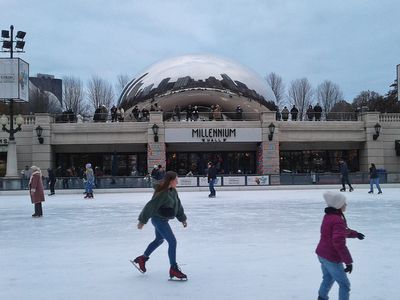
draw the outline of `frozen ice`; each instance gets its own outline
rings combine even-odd
[[[188,217],[188,227],[184,228],[176,219],[170,222],[178,241],[177,259],[183,271],[190,279],[186,282],[170,282],[168,274],[169,267],[166,242],[156,250],[147,263],[147,274],[140,274],[129,261],[142,253],[154,236],[154,229],[150,222],[141,231],[136,228],[137,218],[143,206],[151,198],[151,193],[124,192],[106,193],[95,192],[95,200],[84,200],[81,191],[71,194],[58,194],[47,198],[43,206],[44,218],[32,219],[33,207],[27,193],[16,195],[3,193],[0,198],[0,299],[58,300],[83,299],[89,300],[106,299],[260,299],[282,300],[289,299],[316,299],[321,277],[320,266],[314,251],[319,239],[319,230],[325,206],[322,196],[324,189],[286,190],[217,191],[217,198],[209,199],[207,191],[180,191],[179,194]],[[352,286],[351,299],[367,300],[371,299],[394,299],[398,297],[398,283],[400,264],[400,188],[391,188],[383,186],[383,195],[369,194],[366,186],[357,189],[352,193],[346,192],[348,203],[346,214],[349,227],[366,235],[366,240],[348,239],[347,243],[354,260],[353,273],[349,275]],[[331,299],[337,299],[337,284],[331,291]]]

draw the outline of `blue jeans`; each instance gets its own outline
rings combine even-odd
[[[373,191],[373,185],[375,184],[379,192],[381,192],[381,189],[379,183],[379,177],[377,178],[371,178],[370,181],[370,191],[374,192]]]
[[[319,256],[318,257],[321,264],[321,268],[323,276],[323,279],[320,286],[318,293],[320,298],[327,300],[329,299],[328,294],[333,285],[336,280],[339,286],[339,300],[348,300],[349,298],[350,286],[350,282],[345,272],[344,271],[344,267],[342,263],[337,263],[329,261]]]
[[[209,186],[210,194],[215,196],[216,195],[216,191],[214,187],[214,186],[216,179],[210,179],[209,184]]]
[[[162,219],[158,217],[152,217],[151,221],[155,229],[155,239],[148,246],[144,253],[145,256],[149,257],[153,251],[157,249],[164,241],[164,239],[168,241],[169,246],[168,251],[169,260],[171,265],[172,266],[176,264],[176,252],[177,242],[175,237],[169,224],[167,219]]]
[[[87,181],[85,184],[85,192],[88,193],[92,193],[93,191],[94,182],[90,181]]]

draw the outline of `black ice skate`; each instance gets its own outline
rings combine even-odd
[[[170,279],[172,281],[186,281],[187,279],[187,275],[181,272],[181,271],[177,264],[176,263],[173,267],[172,265],[169,271]]]
[[[346,190],[347,189],[344,188],[340,189],[340,192],[345,192]]]
[[[355,191],[354,190],[352,187],[349,189],[349,192]]]
[[[129,261],[142,273],[145,273],[146,271],[145,262],[150,258],[148,257],[144,257],[146,256],[142,255],[132,260]]]

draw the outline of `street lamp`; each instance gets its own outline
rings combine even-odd
[[[275,125],[271,122],[269,126],[268,125],[269,130],[269,134],[268,137],[269,141],[272,141],[275,129]]]
[[[43,129],[39,124],[35,129],[38,139],[39,143],[42,144],[44,143],[44,138],[42,136]]]
[[[376,123],[374,127],[375,129],[375,134],[373,134],[373,140],[377,140],[378,136],[379,137],[381,126],[379,123]]]
[[[158,142],[159,140],[158,134],[159,126],[156,124],[155,123],[152,127],[152,129],[154,136],[154,142]]]
[[[7,162],[6,177],[18,177],[17,162],[17,157],[16,144],[14,134],[21,130],[21,126],[24,120],[21,115],[17,115],[16,122],[17,127],[14,129],[14,111],[13,109],[14,99],[19,99],[19,96],[15,98],[11,98],[11,97],[6,97],[9,102],[9,119],[4,114],[0,119],[0,121],[2,126],[2,130],[9,133],[9,141],[7,149]],[[1,38],[2,46],[1,52],[9,52],[11,61],[12,61],[14,52],[21,53],[19,52],[24,52],[25,41],[23,40],[27,32],[18,31],[14,40],[14,26],[10,25],[10,30],[1,30]],[[6,128],[8,122],[9,124],[9,129]],[[15,49],[13,48],[15,43]],[[17,82],[16,84],[21,84]],[[23,79],[20,80],[23,82]]]

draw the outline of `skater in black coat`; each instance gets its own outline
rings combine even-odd
[[[351,185],[349,178],[348,169],[347,163],[342,159],[340,159],[339,162],[339,168],[341,175],[342,189],[339,190],[342,191],[346,191],[346,189],[345,184],[347,183],[349,187],[349,191],[351,192],[354,190],[352,186]]]
[[[216,181],[216,177],[217,173],[215,166],[210,162],[208,164],[208,168],[207,172],[209,187],[210,193],[208,197],[211,198],[215,198],[216,196],[216,191],[214,187]]]

